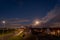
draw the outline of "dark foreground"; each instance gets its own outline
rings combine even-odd
[[[18,32],[15,31],[14,32],[3,37],[0,37],[0,40],[60,40],[60,35],[60,31],[59,32],[56,30],[60,30],[58,29],[54,29],[52,30],[51,28],[51,32],[47,32],[46,29],[47,28],[41,29],[40,29],[36,28],[38,29],[34,28],[33,29],[27,28],[29,29],[17,30],[18,31],[20,31]],[[20,34],[18,33],[21,31],[24,31],[21,33]],[[19,34],[19,35],[17,36],[14,35],[18,34]],[[10,31],[9,30],[9,32],[10,32]],[[17,33],[14,33],[15,32]]]
[[[33,35],[30,37],[23,40],[60,40],[60,37],[52,35],[44,35],[46,36],[38,35]]]

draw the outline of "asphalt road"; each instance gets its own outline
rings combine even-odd
[[[14,32],[6,35],[2,37],[0,37],[0,40],[9,40],[9,38],[15,37],[21,35],[19,34],[23,32],[21,29],[20,31],[18,30]],[[18,33],[18,31],[19,31],[19,32]]]

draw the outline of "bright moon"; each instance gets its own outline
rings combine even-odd
[[[41,22],[37,21],[36,20],[35,24],[39,24]]]

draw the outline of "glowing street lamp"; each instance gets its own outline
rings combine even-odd
[[[5,24],[5,21],[2,21],[3,24]]]
[[[5,26],[6,21],[2,21],[2,23],[4,24],[4,28]]]

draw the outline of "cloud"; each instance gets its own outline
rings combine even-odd
[[[31,20],[25,19],[21,19],[17,18],[19,19],[10,19],[9,18],[8,23],[20,23],[25,22],[29,22]]]
[[[45,23],[49,21],[60,14],[60,6],[58,6],[60,5],[56,6],[49,12],[48,13],[45,17],[42,18],[43,22]]]
[[[26,22],[30,22],[30,20],[26,19],[14,18],[9,18],[11,19],[6,19],[5,18],[6,23],[12,24],[10,23],[21,23],[24,22],[22,23]],[[1,19],[0,18],[0,22],[1,24],[4,19],[3,20]]]
[[[15,20],[17,21],[12,21],[16,23],[19,22],[29,22],[29,20]]]
[[[6,23],[5,26],[8,27],[20,27],[22,25],[24,25],[19,23],[30,22],[30,20],[26,19],[22,19],[16,18],[12,18],[10,19],[5,19]],[[0,27],[3,27],[2,22],[2,18],[0,21]]]

